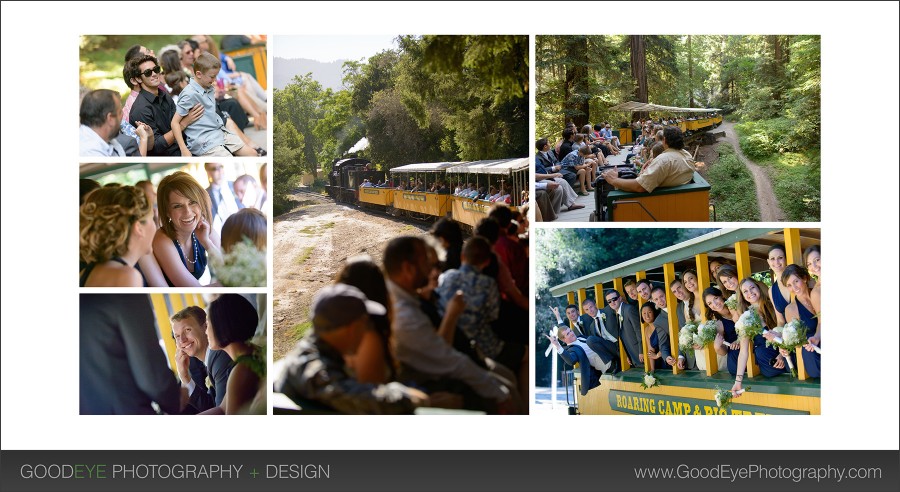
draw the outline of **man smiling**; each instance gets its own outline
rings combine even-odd
[[[166,93],[159,90],[161,70],[156,58],[150,55],[144,55],[128,61],[126,67],[134,86],[140,86],[140,92],[131,109],[129,120],[133,125],[143,122],[150,126],[154,135],[154,146],[148,149],[148,156],[180,156],[181,152],[171,128],[171,122],[175,112],[175,104],[171,97]],[[197,103],[181,121],[182,126],[187,126],[199,119],[203,112],[203,106]]]
[[[191,404],[198,412],[206,411],[222,404],[225,396],[227,383],[232,367],[232,359],[223,351],[210,349],[206,333],[207,323],[206,311],[197,306],[189,306],[171,317],[173,335],[176,345],[176,364],[179,377],[188,390]],[[207,388],[207,378],[211,384]]]

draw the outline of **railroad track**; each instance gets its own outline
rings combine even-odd
[[[376,207],[367,207],[356,204],[336,201],[331,197],[326,194],[314,191],[305,190],[300,187],[293,189],[293,195],[307,198],[311,198],[321,203],[329,203],[344,206],[356,210],[386,218],[392,219],[396,222],[420,227],[433,223],[436,218],[431,216],[425,215],[421,218],[406,216],[398,216],[388,211],[381,210]]]

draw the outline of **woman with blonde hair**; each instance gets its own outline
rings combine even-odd
[[[80,257],[86,264],[80,275],[80,287],[139,287],[148,285],[141,270],[136,266],[140,259],[152,252],[152,241],[156,230],[152,207],[141,189],[131,186],[110,186],[97,189],[88,194],[80,210]]]
[[[178,287],[194,287],[201,286],[199,280],[205,272],[208,260],[207,254],[220,254],[220,239],[210,225],[211,217],[211,202],[208,194],[189,174],[180,171],[164,178],[158,185],[157,192],[159,215],[161,226],[153,240],[153,250],[168,285]]]

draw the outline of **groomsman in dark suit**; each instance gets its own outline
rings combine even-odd
[[[626,296],[624,300],[627,304],[631,305],[638,309],[639,305],[639,302],[635,279],[629,278],[625,280],[623,287],[625,291]]]
[[[572,329],[577,337],[586,337],[590,334],[586,332],[586,327],[578,313],[579,313],[578,306],[571,304],[567,306],[565,310],[567,318],[571,323]]]
[[[582,324],[587,327],[587,331],[590,336],[597,337],[598,341],[612,357],[615,365],[617,366],[619,357],[618,348],[618,342],[619,332],[618,323],[615,312],[607,307],[600,311],[597,307],[595,301],[591,299],[586,299],[582,304],[583,311],[586,313],[581,316]],[[612,369],[612,372],[616,372],[617,367]]]
[[[605,294],[605,299],[609,308],[614,312],[618,327],[618,332],[624,348],[629,359],[629,363],[633,366],[637,366],[640,361],[639,355],[642,354],[641,329],[639,315],[636,307],[627,303],[622,295],[617,290],[607,290]]]
[[[652,288],[651,294],[651,298],[655,305],[661,310],[660,314],[654,322],[659,340],[660,347],[660,351],[667,363],[671,366],[677,364],[680,369],[683,369],[685,365],[685,357],[680,357],[676,359],[672,356],[668,341],[669,321],[667,309],[666,290],[660,286]],[[676,305],[676,313],[679,325],[678,329],[684,325],[684,318],[683,309],[678,309]],[[661,328],[666,332],[666,342],[664,346],[662,334],[660,334]]]
[[[232,359],[222,350],[210,350],[206,333],[207,323],[206,311],[197,306],[189,306],[171,317],[173,334],[176,344],[176,364],[179,376],[183,384],[188,388],[191,406],[199,413],[221,405],[225,396],[228,378],[232,368]]]

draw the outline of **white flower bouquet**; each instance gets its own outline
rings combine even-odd
[[[216,255],[211,255],[210,264],[217,280],[225,287],[266,287],[266,251],[257,249],[251,240],[245,237],[241,242],[235,244],[230,251],[222,256]]]
[[[642,389],[649,389],[659,385],[658,379],[651,373],[646,373],[642,379],[641,384]]]
[[[694,341],[698,334],[698,326],[693,323],[687,323],[679,332],[679,348],[683,351],[693,350],[695,343]]]
[[[697,333],[694,338],[694,344],[704,347],[711,343],[713,343],[716,337],[718,329],[717,328],[717,324],[715,320],[711,320],[697,327]]]
[[[735,391],[722,389],[718,388],[714,396],[714,400],[715,400],[718,408],[727,409],[731,407],[732,403],[734,397],[742,394],[751,388],[749,387]]]
[[[763,333],[762,319],[754,308],[750,308],[741,315],[735,324],[735,330],[740,338],[747,338],[751,340],[756,336]]]
[[[807,337],[807,328],[800,319],[796,319],[787,323],[782,327],[777,327],[770,331],[776,335],[773,340],[767,340],[766,345],[787,350],[789,352],[794,352],[797,347],[801,347],[809,343]],[[792,376],[796,377],[796,370],[790,357],[784,357],[791,371]],[[813,345],[814,349],[821,354],[820,349]]]
[[[734,311],[738,309],[738,303],[737,294],[732,294],[729,298],[725,300],[724,304],[729,310]]]

